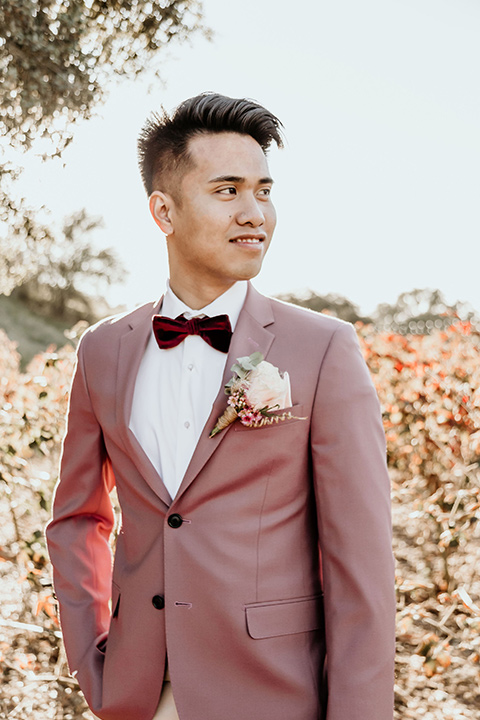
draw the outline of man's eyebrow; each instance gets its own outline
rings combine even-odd
[[[221,175],[223,176],[218,176],[208,181],[210,183],[228,182],[240,184],[247,182],[245,178],[240,176],[226,175]],[[274,182],[272,178],[267,176],[259,180],[259,184],[273,184]]]

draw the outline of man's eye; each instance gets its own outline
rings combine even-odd
[[[230,187],[222,188],[218,191],[221,194],[235,195],[237,191],[235,190],[237,189],[233,186],[228,186]]]
[[[271,194],[271,188],[269,187],[267,188],[262,188],[260,191],[261,194],[265,196],[270,196]]]

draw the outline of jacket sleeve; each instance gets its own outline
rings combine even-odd
[[[317,508],[324,594],[327,656],[328,699],[327,720],[391,720],[393,716],[393,681],[395,638],[394,566],[391,541],[390,485],[386,464],[385,438],[378,399],[352,325],[342,324],[335,332],[325,355],[320,373],[311,425],[311,445]]]
[[[104,444],[102,431],[91,405],[85,374],[84,359],[84,347],[88,339],[88,333],[80,343],[70,398],[66,434],[63,445],[59,481],[55,489],[52,518],[46,529],[47,544],[53,568],[54,586],[59,603],[62,631],[70,669],[74,675],[79,671],[79,682],[88,700],[95,705],[99,702],[103,654],[97,646],[106,638],[110,619],[109,603],[111,592],[112,562],[109,539],[115,521],[109,494],[113,487],[114,478]]]

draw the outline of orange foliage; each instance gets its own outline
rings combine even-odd
[[[397,591],[399,607],[397,628],[399,641],[423,658],[422,672],[429,678],[443,673],[451,667],[453,651],[458,664],[459,654],[475,663],[478,656],[480,617],[479,565],[480,533],[480,336],[469,323],[460,322],[443,331],[437,330],[426,336],[415,335],[407,336],[374,332],[370,326],[358,326],[359,336],[381,403],[387,442],[388,462],[392,480],[394,516],[400,519],[396,526],[396,542],[398,562]],[[431,626],[438,628],[440,636],[431,632]],[[449,644],[449,638],[456,638],[452,649]]]
[[[424,336],[405,336],[374,333],[368,326],[359,328],[364,354],[372,374],[381,403],[387,440],[388,463],[394,480],[394,497],[409,497],[415,500],[417,517],[428,521],[431,534],[444,561],[444,590],[452,585],[447,558],[456,547],[465,545],[477,532],[477,524],[480,519],[480,335],[472,330],[471,323],[458,323],[443,331]]]

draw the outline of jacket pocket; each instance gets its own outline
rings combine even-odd
[[[318,630],[323,627],[323,604],[321,595],[289,600],[250,604],[245,606],[247,631],[250,636],[255,639],[260,639],[293,634]]]
[[[266,432],[268,429],[279,428],[286,425],[295,423],[301,420],[308,420],[308,417],[304,413],[304,406],[299,404],[294,406],[279,410],[272,411],[272,416],[281,416],[286,413],[290,413],[293,417],[283,420],[274,421],[259,427],[249,427],[244,425],[237,419],[233,424],[233,428],[235,432],[260,432],[258,431]]]

